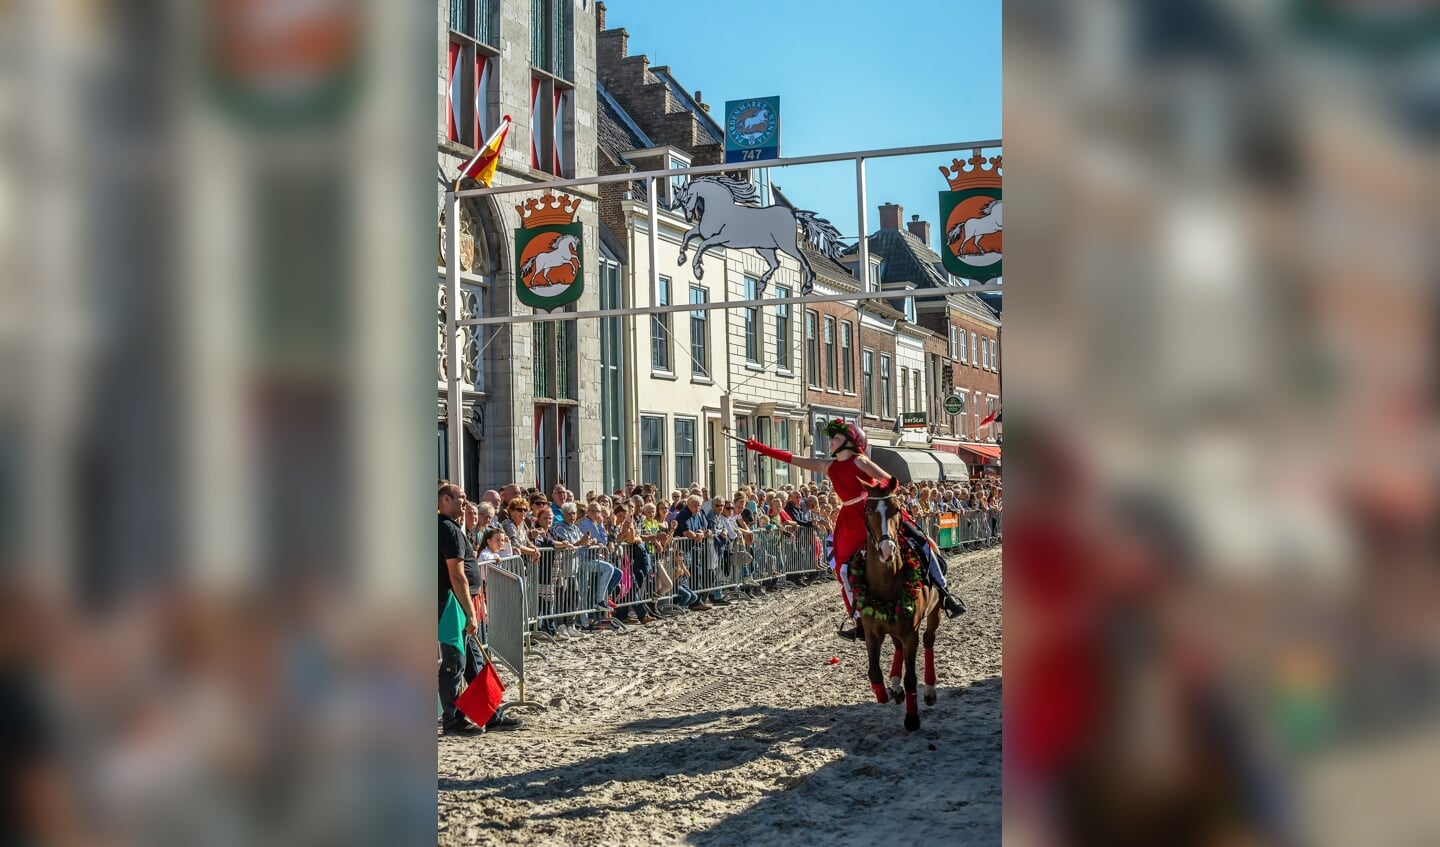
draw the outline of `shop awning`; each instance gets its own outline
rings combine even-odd
[[[871,458],[881,467],[902,483],[922,482],[963,481],[969,478],[968,468],[954,455],[930,449],[875,446],[871,448]]]
[[[960,445],[961,449],[968,451],[984,459],[998,462],[1001,458],[1002,449],[999,445],[977,444],[966,443]]]

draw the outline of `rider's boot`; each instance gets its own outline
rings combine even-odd
[[[839,636],[848,640],[857,640],[863,636],[863,631],[858,619],[854,619],[851,629],[842,629],[837,632]]]
[[[949,618],[953,618],[967,611],[967,609],[963,602],[946,590],[937,586],[937,590],[941,593],[941,605]]]

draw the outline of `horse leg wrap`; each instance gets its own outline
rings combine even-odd
[[[923,652],[924,658],[924,681],[927,686],[934,686],[937,680],[934,662],[934,652],[933,648],[925,648]]]
[[[874,694],[877,702],[882,703],[888,702],[888,692],[884,685],[880,683],[871,683]]]
[[[904,658],[904,654],[902,650],[897,649],[892,660],[890,672],[890,678],[895,679],[899,678],[903,668]]]
[[[911,715],[918,714],[918,699],[916,691],[906,691],[905,696],[906,712]]]

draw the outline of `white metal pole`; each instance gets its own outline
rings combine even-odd
[[[650,302],[652,308],[658,306],[658,271],[657,246],[659,238],[656,188],[657,182],[653,177],[646,180],[647,192],[647,211],[649,231],[648,247]]]
[[[445,322],[447,377],[447,428],[449,480],[464,489],[463,434],[463,397],[460,380],[461,360],[458,338],[460,313],[459,201],[453,186],[445,195],[446,211],[446,309]]]

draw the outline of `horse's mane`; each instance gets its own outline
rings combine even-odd
[[[745,180],[741,180],[722,175],[708,175],[696,178],[695,182],[706,181],[717,183],[728,190],[735,203],[752,206],[760,206],[759,198],[753,184]]]

